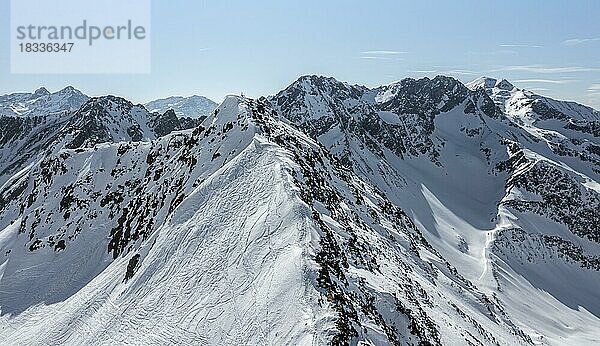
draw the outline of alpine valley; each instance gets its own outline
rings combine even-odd
[[[46,90],[0,96],[0,345],[102,344],[161,345],[599,345],[600,341],[600,112],[581,104],[551,99],[514,86],[510,82],[483,77],[465,85],[450,77],[407,79],[374,89],[320,76],[303,76],[276,95],[254,99],[229,95],[219,106],[202,97],[173,97],[138,106],[117,96],[89,97],[70,86],[53,94]]]

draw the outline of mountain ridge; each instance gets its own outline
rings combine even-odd
[[[28,344],[60,340],[70,343],[123,341],[158,343],[428,344],[482,344],[489,345],[589,343],[597,340],[600,315],[593,288],[599,287],[600,223],[594,212],[600,205],[598,136],[593,134],[595,113],[584,107],[533,97],[500,81],[484,90],[471,90],[453,77],[410,79],[373,89],[318,76],[303,76],[276,95],[256,100],[231,95],[203,121],[183,126],[174,109],[159,115],[118,97],[93,98],[78,110],[83,125],[63,127],[75,140],[88,123],[105,125],[106,131],[91,131],[75,142],[68,135],[62,145],[14,175],[0,188],[0,248],[5,258],[0,267],[0,335]]]

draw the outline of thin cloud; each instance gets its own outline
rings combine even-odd
[[[540,45],[521,44],[501,44],[498,46],[508,48],[542,48],[542,46]]]
[[[382,50],[375,50],[371,51],[365,51],[361,52],[361,54],[366,55],[396,55],[407,54],[407,52],[402,51]]]
[[[518,83],[537,83],[556,84],[563,84],[568,83],[574,81],[572,80],[559,80],[541,79],[523,79],[519,80],[516,80],[513,82]]]
[[[578,45],[582,44],[596,41],[600,41],[600,37],[596,38],[578,38],[570,39],[563,41],[563,44],[569,46]]]
[[[477,75],[481,73],[475,71],[467,70],[456,69],[456,70],[445,71],[444,73],[450,74],[467,75]]]
[[[533,91],[549,91],[549,89],[545,88],[530,88],[526,90]]]
[[[600,95],[600,84],[592,84],[587,90],[589,94],[596,94]]]
[[[378,56],[361,56],[360,59],[373,60],[391,60],[390,58]]]
[[[409,70],[406,72],[411,73],[435,73],[438,71],[434,70]]]
[[[403,59],[403,58],[397,56],[407,52],[398,51],[386,50],[374,50],[372,51],[364,51],[359,54],[361,54],[360,59],[369,60],[395,60],[399,61]]]
[[[595,83],[589,86],[587,90],[587,94],[588,102],[596,109],[600,109],[600,84]]]
[[[593,72],[600,71],[600,69],[598,68],[581,67],[577,66],[571,67],[551,67],[539,65],[524,65],[520,66],[508,66],[495,70],[489,72],[512,71],[547,74],[558,73],[570,73],[589,72]]]

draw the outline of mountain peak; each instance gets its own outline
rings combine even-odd
[[[39,96],[37,97],[49,95],[50,93],[46,88],[42,86],[43,87],[38,88],[33,94],[35,96]]]
[[[118,109],[125,113],[130,111],[134,107],[133,103],[123,98],[111,95],[105,95],[107,96],[93,97],[86,101],[77,112],[81,114],[87,113],[93,110],[103,112]]]
[[[463,85],[460,81],[453,77],[441,75],[437,75],[436,77],[432,78],[427,77],[427,76],[417,79],[409,77],[400,80],[377,88],[377,89],[393,87],[404,87],[416,85],[423,86],[433,87],[444,86],[448,86]]]
[[[460,81],[452,77],[439,75],[432,79],[426,77],[418,79],[407,78],[395,83],[375,89],[377,93],[376,100],[382,103],[386,103],[390,102],[396,105],[412,103],[417,104],[424,105],[425,102],[430,104],[425,108],[438,108],[434,105],[444,105],[442,108],[446,109],[459,103],[468,95],[469,91]],[[453,100],[450,102],[446,101]]]
[[[218,124],[222,125],[230,122],[234,122],[242,118],[247,117],[247,111],[243,106],[246,99],[243,97],[235,95],[228,95],[221,104],[217,107],[215,111],[208,116],[206,123]]]
[[[339,82],[338,80],[333,77],[329,77],[321,75],[316,75],[312,74],[314,75],[304,75],[298,78],[297,82],[302,82],[306,81],[314,83],[333,82]]]
[[[514,85],[505,79],[497,80],[499,79],[483,76],[465,84],[469,89],[474,90],[482,88],[482,89],[487,90],[497,88],[501,90],[510,91],[514,89]]]
[[[328,77],[319,75],[305,75],[297,79],[292,85],[298,87],[305,90],[314,89],[319,89],[328,88],[334,85],[343,85],[343,83],[332,77]]]
[[[514,85],[505,79],[502,79],[502,80],[496,83],[495,87],[500,89],[509,91],[513,89],[514,89]]]
[[[340,81],[333,77],[329,77],[318,75],[306,75],[299,78],[279,94],[291,93],[292,95],[296,95],[300,94],[306,96],[317,97],[316,95],[326,96],[327,97],[335,95],[346,98],[359,98],[368,88],[358,85],[350,85],[349,83]]]
[[[133,103],[124,98],[112,95],[106,95],[104,96],[94,97],[89,100],[88,103],[98,104],[101,105],[111,103],[127,105],[133,105]]]
[[[352,85],[346,82],[339,80],[334,77],[331,77],[319,75],[304,75],[299,78],[293,83],[289,87],[299,87],[305,90],[315,89],[322,90],[339,90],[343,89],[354,90],[362,90],[367,88],[359,85]]]
[[[0,115],[24,117],[31,116],[45,116],[67,112],[72,112],[80,108],[90,97],[83,94],[72,87],[66,88],[60,91],[51,93],[44,87],[40,87],[33,92],[17,93],[8,95],[0,96]]]
[[[469,89],[474,90],[481,88],[486,89],[490,89],[494,87],[498,81],[494,78],[483,76],[480,77],[472,81],[465,84]]]
[[[74,86],[66,86],[57,93],[62,94],[69,94],[76,93],[81,94],[81,92],[73,87]]]

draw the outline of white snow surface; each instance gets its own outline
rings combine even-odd
[[[543,203],[542,192],[515,183],[522,177],[543,179],[545,189],[561,194],[566,189],[583,200],[571,210],[592,205],[600,193],[600,175],[594,156],[561,155],[556,146],[579,152],[599,143],[597,136],[568,127],[600,121],[599,112],[578,104],[552,100],[514,87],[509,81],[482,77],[466,86],[472,90],[483,89],[502,113],[491,117],[480,109],[468,113],[466,101],[448,111],[435,113],[428,150],[436,150],[436,155],[398,152],[371,136],[365,136],[343,122],[374,115],[379,129],[412,130],[407,146],[423,140],[418,115],[378,109],[380,104],[395,102],[397,92],[383,87],[378,94],[331,79],[301,78],[292,89],[281,92],[282,102],[298,101],[293,114],[263,115],[252,100],[230,96],[197,128],[157,138],[142,125],[143,141],[133,143],[126,129],[132,124],[116,122],[111,131],[114,142],[76,150],[61,149],[10,176],[0,193],[24,184],[26,200],[9,202],[0,215],[0,320],[0,339],[15,345],[60,344],[271,344],[318,345],[330,343],[339,331],[340,312],[333,295],[356,307],[357,334],[351,344],[380,345],[391,343],[386,327],[394,331],[400,344],[418,344],[419,338],[447,345],[478,344],[586,345],[600,343],[600,273],[561,251],[561,243],[591,261],[600,258],[599,243],[575,233],[548,208],[538,212],[520,209],[513,203]],[[106,246],[124,208],[149,205],[161,205],[152,210],[148,233],[129,242],[116,257]],[[323,269],[322,252],[327,242],[335,241],[344,253],[343,279],[335,278],[329,291],[318,281]],[[313,122],[323,129],[314,140],[292,125]],[[536,114],[533,102],[541,102],[567,117]],[[147,210],[142,208],[132,226],[146,228]],[[120,194],[125,201],[106,205],[103,196]],[[353,169],[341,168],[329,155],[350,161]],[[131,277],[125,278],[134,257],[140,258]],[[140,191],[123,193],[132,181]],[[55,248],[58,238],[67,241],[64,250]],[[424,328],[420,337],[412,331],[411,324]],[[451,100],[444,94],[435,111]],[[49,165],[58,169],[48,177],[44,172]],[[313,187],[330,198],[314,197]],[[76,209],[63,206],[85,200]],[[425,326],[434,325],[439,339]],[[564,242],[549,246],[547,238]],[[31,250],[39,239],[42,247]],[[163,104],[175,108],[171,100]]]
[[[234,156],[203,167],[193,173],[204,177],[179,205],[138,250],[144,257],[135,277],[123,283],[123,276],[132,253],[112,261],[104,246],[106,223],[98,222],[80,235],[62,253],[46,249],[34,254],[18,245],[1,266],[2,316],[0,320],[0,340],[11,340],[12,345],[55,344],[113,344],[117,343],[154,344],[246,344],[283,343],[302,344],[321,343],[326,328],[331,328],[326,310],[317,309],[318,295],[311,281],[314,230],[309,220],[310,212],[294,193],[289,173],[291,169],[284,153],[249,132],[247,136],[234,138],[230,143],[242,150]],[[91,171],[103,171],[109,174],[117,146],[106,145],[99,149],[77,155],[71,160],[73,179],[87,179]],[[230,98],[220,107],[221,117],[212,119],[211,125],[221,126],[245,111],[236,98]],[[0,244],[4,250],[21,241],[24,235],[16,233],[20,219],[1,230]],[[143,153],[151,147],[140,142],[129,160],[145,160]],[[95,175],[95,186],[102,186],[106,177]],[[43,226],[52,233],[52,225]],[[177,138],[166,137],[164,143]],[[147,186],[148,192],[158,187]]]
[[[471,89],[483,88],[504,113],[497,120],[481,114],[469,115],[461,106],[435,117],[434,146],[440,151],[437,165],[427,156],[400,158],[390,150],[384,149],[385,159],[372,151],[349,130],[341,130],[337,124],[318,139],[334,153],[349,155],[356,169],[410,215],[429,242],[464,276],[485,292],[497,298],[513,322],[525,331],[535,344],[574,345],[600,342],[600,316],[599,301],[593,292],[600,284],[598,271],[567,260],[553,247],[534,241],[540,236],[559,237],[582,249],[595,259],[600,253],[598,244],[575,235],[562,224],[536,214],[521,212],[501,205],[517,196],[520,201],[539,201],[540,197],[510,186],[510,172],[499,172],[494,166],[508,158],[504,139],[518,143],[527,162],[513,173],[514,177],[540,164],[558,169],[579,184],[581,190],[598,197],[599,172],[597,163],[557,154],[551,148],[558,143],[571,147],[570,139],[599,145],[599,138],[586,133],[567,130],[567,122],[598,121],[598,112],[582,105],[548,99],[516,88],[509,81],[481,78],[467,85]],[[567,115],[568,121],[544,119],[530,106],[535,99]],[[498,234],[515,228],[522,229],[529,240],[516,244],[514,249],[503,247],[514,245],[495,241]],[[396,119],[407,119],[406,115],[380,110],[379,117],[390,126],[407,126]],[[393,101],[396,93],[384,88],[371,102],[372,106]],[[344,108],[355,118],[364,116]],[[549,180],[547,189],[553,189],[554,180]]]
[[[43,340],[48,343],[112,345],[116,343],[155,344],[255,344],[274,343],[309,344],[318,341],[325,323],[316,308],[317,294],[307,275],[310,269],[309,251],[312,232],[306,210],[291,192],[289,179],[276,152],[264,144],[253,142],[250,146],[194,190],[165,224],[158,229],[141,251],[147,253],[137,275],[127,283],[121,283],[129,257],[117,259],[80,290],[66,300],[50,305],[34,306],[14,317],[2,317],[2,340],[12,340],[13,344],[36,344]],[[81,260],[95,260],[95,256],[83,257],[76,253],[65,253],[68,262],[81,266]],[[42,316],[53,316],[50,320],[39,321]],[[12,289],[3,284],[3,291]],[[76,270],[63,266],[62,270]]]

